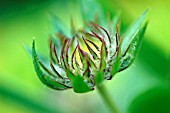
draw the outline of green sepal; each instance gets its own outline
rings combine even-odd
[[[111,71],[112,78],[119,70],[120,64],[120,58],[121,57],[116,57],[115,61],[112,66]],[[120,56],[120,52],[118,52],[119,56]]]
[[[96,85],[100,85],[104,80],[104,73],[102,71],[98,71],[95,76],[95,83]]]
[[[50,77],[50,76],[45,75],[42,70],[41,70],[39,65],[37,56],[35,48],[35,42],[33,39],[32,48],[32,56],[34,67],[35,70],[38,77],[42,83],[51,88],[58,90],[63,90],[68,88],[66,87],[65,86],[60,84],[56,82],[51,78]]]
[[[86,53],[85,55],[85,53],[80,47],[79,45],[78,47],[78,51],[80,58],[81,61],[83,65],[83,70],[86,70],[88,66],[88,62],[86,61],[88,61],[88,57]],[[83,54],[83,52],[84,52],[84,53]]]
[[[71,80],[69,81],[74,81],[75,77],[75,75],[68,69],[66,71],[67,73],[67,77]]]
[[[100,71],[103,71],[106,67],[106,61],[105,60],[107,56],[105,55],[107,54],[106,51],[106,46],[105,42],[102,42],[101,52],[100,55],[101,55],[100,58]]]
[[[90,72],[89,65],[83,74],[83,77],[88,78],[89,78],[90,74]]]
[[[121,49],[121,46],[122,42],[120,42],[119,48],[114,62],[111,68],[111,73],[112,77],[119,71],[120,65]]]
[[[37,55],[39,60],[42,61],[45,66],[49,69],[50,69],[50,62],[41,54],[36,52],[36,56]],[[32,48],[27,45],[23,45],[25,50],[26,50],[28,54],[32,59],[33,53],[33,48]]]
[[[123,62],[121,63],[119,71],[121,71],[125,69],[131,65],[134,61],[136,58],[138,54],[143,40],[144,34],[146,30],[148,23],[146,22],[144,26],[141,28],[140,29],[138,33],[137,33],[135,37],[131,43],[129,48],[126,54],[123,59]]]
[[[121,56],[123,56],[127,50],[129,46],[133,40],[135,36],[139,31],[140,27],[141,29],[141,25],[142,25],[149,10],[150,9],[148,9],[144,11],[139,17],[136,21],[134,21],[130,27],[124,35],[124,37],[122,43],[121,52]]]
[[[83,38],[83,40],[86,45],[86,46],[88,49],[90,53],[95,60],[99,59],[97,55],[94,51],[89,45],[86,40],[86,39]]]
[[[72,84],[72,85],[74,92],[79,93],[85,93],[91,91],[91,90],[87,84],[88,83],[85,83],[83,79],[80,75],[75,75],[77,76],[73,75],[73,73],[69,70],[67,70],[67,75],[70,80],[71,80]]]
[[[73,88],[76,93],[85,93],[90,91],[92,90],[88,87],[87,83],[84,82],[83,78],[79,75],[77,75],[74,80],[73,83]]]
[[[70,88],[68,87],[67,87],[60,83],[56,81],[54,80],[56,79],[53,79],[47,76],[44,76],[44,78],[46,81],[46,85],[54,89],[59,90],[64,90]]]
[[[56,47],[56,52],[58,55],[59,56],[60,56],[61,44],[59,40],[60,39],[55,38],[57,37],[51,36],[50,40],[52,40],[52,44],[53,42]]]

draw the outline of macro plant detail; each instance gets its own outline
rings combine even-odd
[[[92,23],[96,31],[98,30],[100,34],[95,33],[92,29],[90,33],[84,31],[80,34],[84,35],[81,39],[78,32],[72,39],[66,38],[60,34],[61,42],[61,44],[63,40],[63,44],[60,55],[59,57],[56,51],[56,47],[51,38],[50,39],[50,59],[51,57],[50,67],[51,69],[47,68],[40,60],[39,61],[36,54],[34,42],[33,43],[33,49],[32,53],[34,61],[34,64],[37,74],[42,82],[57,90],[62,90],[66,89],[71,88],[73,87],[75,92],[80,93],[89,92],[87,91],[93,90],[96,83],[99,78],[96,78],[96,76],[101,76],[103,80],[104,79],[107,80],[111,80],[112,76],[116,73],[115,69],[115,73],[113,69],[113,64],[118,66],[115,67],[118,69],[119,64],[120,50],[120,39],[119,34],[118,32],[119,28],[117,28],[117,32],[115,37],[116,39],[115,41],[113,40],[105,29],[100,26],[96,24]],[[75,39],[77,39],[77,44],[72,53],[73,54],[69,54],[69,50],[71,45],[73,44]],[[83,42],[86,46],[89,52],[90,53],[88,53],[81,48],[81,45],[79,40],[83,41]],[[100,48],[95,42],[94,44],[94,40],[89,40],[92,38],[96,39],[96,41],[100,41]],[[40,74],[43,73],[38,65],[40,65],[46,72],[46,74]],[[117,71],[120,71],[128,67],[128,65],[126,66],[122,67],[117,70]],[[94,48],[94,49],[91,48],[89,44],[91,44]],[[80,60],[80,62],[77,61],[77,56]],[[90,38],[90,39],[85,39],[86,36]],[[104,31],[105,35],[101,32]],[[96,49],[97,53],[93,50]],[[115,42],[117,44],[111,44]],[[117,45],[114,48],[113,45]],[[78,52],[78,56],[76,54],[76,52]],[[110,73],[112,69],[113,71],[112,73]],[[107,42],[106,40],[107,37]],[[114,61],[117,60],[116,62]],[[38,69],[39,71],[36,70]]]
[[[50,60],[46,60],[42,55],[36,52],[35,45],[35,40],[33,40],[32,47],[32,51],[30,48],[26,47],[27,50],[32,57],[35,70],[38,76],[42,83],[51,88],[57,90],[64,90],[68,89],[73,88],[74,92],[79,93],[85,93],[93,90],[97,88],[105,100],[108,105],[113,111],[118,113],[118,111],[105,92],[103,85],[103,81],[110,80],[118,73],[128,68],[133,63],[139,52],[140,47],[142,43],[143,37],[147,26],[147,22],[144,23],[144,21],[148,11],[148,9],[143,12],[136,21],[134,21],[127,31],[121,35],[120,33],[121,29],[120,24],[119,17],[115,15],[115,18],[111,18],[108,15],[107,18],[103,19],[103,14],[100,7],[98,5],[94,5],[99,9],[93,11],[88,9],[83,5],[81,10],[82,15],[84,18],[84,27],[77,29],[75,26],[73,18],[71,20],[71,35],[67,35],[65,28],[61,21],[55,18],[56,30],[55,36],[51,35],[49,37],[49,46]],[[96,11],[101,11],[99,13]]]
[[[58,90],[62,90],[66,89],[73,88],[75,92],[80,93],[87,92],[93,90],[96,84],[100,84],[104,80],[111,80],[114,75],[119,72],[127,68],[132,64],[138,53],[147,24],[147,23],[142,27],[135,32],[130,38],[126,34],[122,37],[120,37],[120,31],[118,23],[116,27],[116,31],[115,35],[113,32],[107,30],[101,26],[93,22],[87,23],[91,30],[87,32],[83,29],[76,31],[74,35],[70,38],[65,38],[68,36],[65,36],[59,32],[55,35],[60,39],[59,42],[63,45],[60,51],[56,49],[57,41],[54,37],[50,36],[50,56],[51,60],[48,66],[43,63],[39,58],[36,52],[35,47],[35,43],[33,40],[32,52],[32,56],[35,69],[38,76],[41,81],[46,85],[54,89]],[[133,41],[128,42],[124,41],[127,37]],[[145,11],[142,15],[139,20],[146,15],[147,11]],[[81,46],[84,44],[86,46],[84,51]],[[58,52],[61,51],[61,53]]]

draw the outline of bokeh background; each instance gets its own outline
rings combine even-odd
[[[23,44],[31,45],[34,36],[36,39],[36,48],[42,53],[48,53],[48,48],[47,37],[51,32],[51,26],[49,20],[49,13],[53,13],[65,23],[69,28],[70,21],[70,17],[73,16],[78,25],[81,20],[80,17],[80,8],[78,2],[75,0],[29,0],[0,0],[0,113],[108,113],[109,111],[96,91],[84,94],[75,94],[72,90],[62,91],[56,91],[48,88],[41,83],[35,73],[31,59],[24,49]],[[113,16],[117,12],[121,12],[122,28],[123,32],[131,22],[140,15],[142,11],[149,7],[152,8],[148,16],[149,24],[143,43],[140,53],[133,66],[118,74],[110,81],[106,83],[106,87],[122,113],[170,113],[170,31],[170,13],[169,0],[99,0],[104,10],[111,12]]]

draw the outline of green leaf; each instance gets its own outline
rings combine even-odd
[[[124,35],[124,36],[121,49],[121,56],[123,56],[128,48],[133,39],[134,39],[136,33],[137,34],[139,32],[139,28],[140,29],[143,22],[149,10],[148,8],[147,10],[145,10],[137,20],[132,23],[132,24]]]
[[[131,65],[134,61],[136,58],[138,54],[143,40],[144,34],[146,30],[148,23],[147,25],[147,21],[144,26],[141,28],[140,29],[138,33],[136,35],[131,43],[129,48],[126,54],[123,58],[123,62],[122,60],[119,71],[121,71],[125,69]]]
[[[95,83],[96,85],[100,85],[104,80],[104,73],[101,71],[100,71],[96,73],[95,78]]]
[[[43,83],[49,87],[50,87],[57,90],[62,90],[67,89],[67,87],[61,84],[54,80],[54,77],[52,80],[52,77],[45,75],[42,70],[41,70],[39,65],[37,56],[35,48],[35,42],[33,39],[32,48],[32,55],[34,67],[37,75],[41,81]]]

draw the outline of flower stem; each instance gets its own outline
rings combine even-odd
[[[101,85],[97,85],[97,89],[103,99],[104,102],[105,100],[105,102],[112,112],[113,113],[120,113],[117,107],[114,102],[113,100],[112,102],[112,98],[109,98],[112,96],[108,95],[108,94],[106,89],[104,85],[105,84],[99,84]]]

